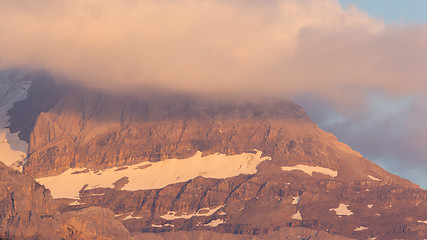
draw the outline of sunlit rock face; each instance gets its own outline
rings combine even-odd
[[[58,212],[69,220],[57,225],[56,229],[73,226],[75,238],[93,238],[80,229],[84,226],[93,226],[86,233],[101,231],[99,215],[106,216],[110,227],[104,234],[114,236],[114,230],[124,233],[122,239],[143,237],[192,237],[193,232],[203,230],[200,236],[230,236],[225,233],[246,237],[256,234],[268,240],[278,236],[309,238],[317,235],[319,239],[358,239],[427,238],[427,193],[414,184],[389,173],[366,159],[330,134],[319,129],[302,108],[288,100],[274,101],[270,100],[249,102],[222,100],[164,92],[153,94],[143,92],[137,97],[106,93],[55,81],[46,73],[28,74],[31,85],[26,91],[27,98],[18,99],[7,111],[10,131],[19,133],[20,139],[28,142],[28,157],[23,161],[23,172],[51,190],[53,197],[50,201],[60,207],[51,207],[53,213]],[[172,234],[151,235],[147,233],[168,232]],[[65,231],[57,230],[66,239]]]
[[[208,100],[198,97],[167,93],[143,96],[139,98],[109,94],[64,84],[56,84],[44,78],[35,81],[29,91],[27,99],[18,103],[10,112],[12,130],[23,132],[22,137],[29,142],[29,152],[28,161],[25,165],[24,173],[37,177],[43,177],[60,174],[70,168],[88,168],[97,170],[146,162],[153,162],[176,158],[181,159],[190,158],[200,151],[202,155],[219,154],[233,155],[253,152],[255,148],[272,159],[271,164],[283,167],[301,165],[323,167],[337,172],[337,179],[368,180],[372,176],[385,182],[391,182],[411,186],[411,183],[388,173],[366,159],[346,145],[337,141],[334,136],[321,130],[311,121],[302,108],[288,100],[234,103]],[[32,106],[41,101],[43,106],[38,108]],[[33,126],[30,132],[27,126]]]
[[[92,207],[83,209],[76,211],[64,211],[62,203],[52,199],[49,191],[34,181],[31,177],[23,175],[0,162],[0,200],[2,204],[0,206],[0,239],[93,239],[97,238],[104,239],[130,239],[130,235],[123,225],[114,218],[114,214],[108,209],[97,207]]]

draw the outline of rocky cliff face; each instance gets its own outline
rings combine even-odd
[[[51,190],[55,197],[68,196],[75,199],[75,194],[66,194],[67,190],[77,192],[77,200],[54,200],[64,203],[58,208],[64,218],[61,223],[73,230],[67,232],[64,227],[57,227],[64,238],[89,238],[98,234],[111,234],[118,229],[129,238],[128,230],[135,237],[165,238],[174,237],[191,238],[192,231],[209,231],[201,234],[200,238],[220,235],[226,239],[229,234],[244,234],[238,236],[261,236],[269,239],[301,226],[307,232],[300,236],[313,237],[309,229],[319,236],[326,233],[356,239],[390,239],[395,238],[422,239],[427,237],[427,193],[411,182],[389,173],[366,159],[330,134],[319,129],[299,106],[289,101],[253,103],[231,103],[224,101],[210,101],[203,98],[161,93],[155,94],[142,93],[140,98],[125,97],[63,84],[56,84],[46,76],[40,75],[32,81],[27,99],[19,102],[8,112],[11,116],[10,129],[18,132],[29,144],[28,159],[24,166],[24,174],[35,177]],[[92,226],[92,230],[80,231],[83,226]],[[85,214],[99,212],[93,219]],[[161,232],[171,232],[163,235],[150,235]],[[100,215],[108,217],[108,221],[101,220]],[[92,220],[93,225],[81,223]],[[332,239],[330,234],[322,239]],[[124,230],[117,221],[126,226]],[[110,227],[103,227],[106,221]]]
[[[121,223],[115,220],[113,213],[109,210],[97,207],[92,207],[77,211],[63,211],[63,204],[52,199],[49,191],[37,183],[30,177],[24,175],[6,166],[0,162],[0,239],[92,239],[96,238],[101,239],[130,239],[130,234]]]
[[[187,96],[159,94],[154,97],[138,98],[120,97],[72,86],[56,85],[51,82],[44,80],[34,82],[28,98],[10,111],[12,122],[12,129],[23,132],[22,137],[27,137],[29,144],[29,156],[24,173],[37,177],[54,175],[74,167],[85,167],[97,169],[133,164],[145,161],[153,162],[173,158],[187,158],[199,151],[206,155],[217,153],[232,155],[259,149],[278,166],[293,166],[299,164],[324,167],[338,172],[338,179],[361,180],[369,180],[369,175],[387,182],[408,186],[416,186],[411,183],[387,172],[366,159],[346,145],[337,141],[334,136],[321,130],[311,121],[302,108],[289,101],[238,104],[232,103],[214,103]],[[14,123],[14,119],[24,119],[23,112],[29,115],[27,122]],[[42,107],[34,108],[35,102],[43,102]],[[27,129],[33,123],[34,127],[28,136]]]

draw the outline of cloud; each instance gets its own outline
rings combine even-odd
[[[70,80],[92,87],[118,91],[128,91],[146,87],[165,88],[193,93],[235,95],[250,98],[258,96],[284,96],[296,98],[301,102],[317,99],[311,106],[304,105],[315,115],[314,105],[319,107],[318,116],[331,112],[335,122],[330,129],[341,138],[360,132],[351,142],[366,154],[379,157],[388,152],[395,158],[426,166],[424,144],[427,140],[427,133],[423,124],[427,119],[427,83],[425,67],[427,60],[427,25],[387,25],[353,6],[343,9],[336,0],[128,0],[41,0],[36,3],[30,0],[0,0],[0,69],[12,67],[43,68]],[[411,99],[407,106],[380,119],[373,109],[382,109],[377,103],[379,99],[370,99],[371,93],[379,93],[385,99],[392,100]],[[320,121],[327,118],[313,117]],[[391,132],[400,129],[397,134]]]
[[[23,66],[46,69],[83,83],[117,89],[118,86],[131,89],[139,85],[151,85],[193,92],[236,92],[258,91],[277,94],[285,92],[301,91],[301,87],[288,88],[301,79],[296,72],[289,67],[299,53],[301,33],[310,29],[334,32],[348,31],[354,34],[368,34],[382,31],[382,23],[355,9],[343,10],[336,1],[320,0],[245,1],[241,0],[228,1],[222,0],[134,0],[130,1],[114,0],[77,0],[73,1],[59,0],[44,0],[37,4],[27,0],[8,1],[1,0],[0,17],[0,31],[3,37],[0,46],[0,67]]]
[[[345,112],[339,112],[334,108],[333,103],[307,95],[298,96],[294,100],[306,108],[312,119],[318,123],[321,128],[332,132],[354,149],[360,152],[367,158],[375,162],[389,171],[411,180],[425,188],[427,187],[427,179],[425,173],[427,170],[427,161],[426,163],[427,150],[424,145],[427,140],[427,130],[425,127],[425,121],[427,117],[426,111],[427,107],[425,103],[413,97],[403,97],[393,98],[385,96],[382,92],[372,92],[366,96],[367,107],[361,107]]]

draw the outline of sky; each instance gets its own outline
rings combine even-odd
[[[389,23],[407,24],[414,23],[423,23],[427,22],[427,15],[424,13],[427,8],[427,1],[423,0],[342,0],[338,1],[345,7],[348,7],[350,5],[355,5],[361,9],[362,9],[374,17],[382,19],[386,22]]]
[[[126,93],[149,87],[192,93],[231,96],[250,100],[265,97],[289,97],[304,107],[312,118],[324,129],[330,131],[363,155],[394,173],[410,179],[427,189],[427,148],[423,147],[427,140],[427,80],[425,68],[427,61],[427,26],[420,11],[425,8],[423,1],[406,1],[286,0],[98,0],[39,0],[36,5],[32,0],[0,0],[0,70],[18,66],[30,69],[45,69],[62,78],[90,87]]]
[[[425,125],[427,108],[418,102],[422,99],[410,95],[395,97],[386,96],[383,91],[377,90],[367,94],[365,98],[368,102],[367,107],[347,113],[343,113],[335,110],[330,103],[304,95],[297,96],[293,99],[304,107],[320,127],[335,134],[341,140],[347,143],[353,148],[361,153],[367,158],[389,171],[414,182],[427,190],[427,168],[425,163],[427,159],[426,151],[423,151],[427,133]],[[355,6],[375,18],[380,19],[389,25],[427,25],[427,16],[424,11],[427,7],[427,1],[419,0],[339,0],[340,4],[345,8]],[[404,85],[407,79],[403,78],[400,85]],[[424,75],[427,82],[427,71]],[[423,89],[426,94],[427,89]]]

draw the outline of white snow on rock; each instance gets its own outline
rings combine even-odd
[[[17,73],[12,74],[7,71],[1,71],[0,74],[0,161],[9,166],[17,170],[22,171],[22,165],[25,161],[28,149],[28,144],[24,141],[20,140],[18,136],[19,132],[11,133],[7,127],[8,125],[9,117],[7,114],[8,110],[12,109],[14,103],[23,100],[27,97],[27,92],[32,82],[22,81],[23,74]]]
[[[156,228],[169,227],[174,227],[174,225],[172,224],[166,223],[162,225],[160,225],[152,224],[151,226]]]
[[[138,219],[142,219],[144,217],[140,216],[136,217],[132,216],[133,214],[134,213],[131,214],[127,216],[125,216],[127,217],[122,220]]]
[[[356,231],[363,231],[368,229],[369,228],[364,226],[360,226],[357,228],[353,230]]]
[[[86,204],[87,203],[82,203],[78,201],[74,201],[68,204],[71,206],[77,206]]]
[[[368,208],[372,208],[373,206],[373,204],[371,204],[367,205]]]
[[[35,180],[50,190],[54,198],[79,198],[79,192],[85,184],[89,185],[85,189],[104,188],[114,188],[113,184],[120,179],[127,177],[129,182],[121,189],[131,191],[153,189],[159,189],[171,184],[188,181],[199,176],[210,178],[222,179],[235,176],[242,174],[253,174],[257,172],[256,168],[261,162],[272,159],[269,157],[262,157],[262,151],[256,151],[256,153],[244,153],[235,155],[215,154],[203,156],[201,152],[197,152],[194,156],[186,159],[169,159],[157,162],[144,162],[128,166],[126,169],[116,171],[119,167],[110,168],[96,172],[92,170],[85,171],[85,168],[72,168],[56,176],[44,177]]]
[[[299,210],[298,209],[297,214],[296,212],[293,216],[292,214],[292,218],[298,220],[302,220],[302,217]]]
[[[348,216],[353,214],[353,212],[352,212],[346,207],[350,206],[345,204],[340,204],[338,208],[331,208],[330,211],[334,211],[337,213],[335,214],[341,216],[345,215]]]
[[[334,170],[317,166],[312,166],[302,165],[301,164],[291,167],[288,166],[282,167],[283,172],[284,171],[289,171],[298,170],[302,171],[311,176],[312,176],[313,172],[316,172],[321,173],[327,175],[331,177],[335,177],[338,175],[338,171],[334,171]]]
[[[177,213],[173,211],[169,211],[167,214],[160,216],[160,217],[166,220],[173,220],[182,218],[187,219],[189,219],[193,217],[204,216],[210,216],[212,215],[224,206],[225,205],[221,205],[213,209],[206,208],[202,208],[197,211],[197,212],[190,214],[186,214],[186,213],[179,215],[175,214]]]
[[[421,221],[421,220],[417,222],[427,224],[427,220],[423,221]]]
[[[85,195],[86,197],[99,196],[104,196],[105,194],[106,193],[102,193],[98,194],[91,194]]]
[[[227,222],[221,219],[215,219],[217,220],[212,220],[212,221],[206,224],[204,224],[204,226],[215,227],[216,227],[221,224],[225,224],[223,223]]]
[[[292,205],[293,203],[293,205],[297,205],[299,202],[301,197],[299,196],[295,197],[293,197]]]
[[[370,175],[367,176],[372,180],[377,181],[381,181],[381,180]]]

